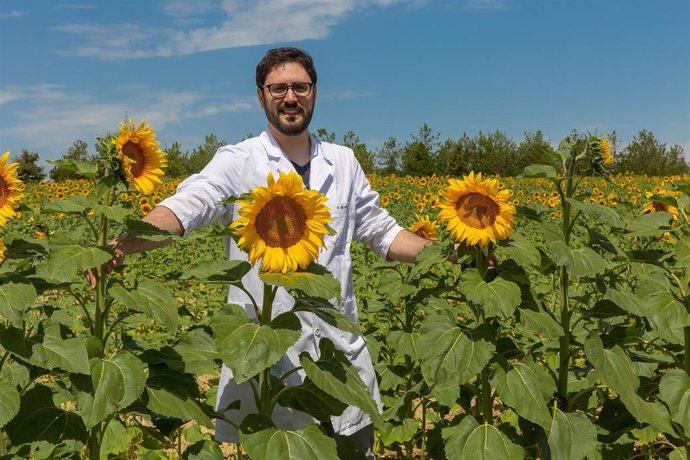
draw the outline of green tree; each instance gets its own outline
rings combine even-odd
[[[63,155],[62,159],[76,161],[74,162],[83,161],[87,161],[92,158],[88,155],[88,144],[84,141],[80,139],[77,139],[72,146],[68,148],[67,152]],[[80,179],[84,177],[75,171],[60,166],[56,166],[50,170],[50,178],[55,181],[62,181],[68,179]]]
[[[555,157],[553,148],[549,142],[545,139],[542,131],[539,130],[534,133],[525,132],[524,138],[518,147],[517,153],[518,165],[519,169],[518,173],[527,166],[534,164],[543,164],[558,167],[557,161]]]
[[[625,147],[617,158],[616,171],[622,173],[643,174],[660,176],[681,174],[690,172],[690,167],[684,157],[684,151],[682,147],[677,145],[667,148],[666,144],[659,142],[652,133],[642,129],[635,138]]]
[[[27,149],[23,149],[21,154],[13,160],[20,164],[19,165],[17,171],[19,178],[23,181],[40,181],[45,179],[46,175],[42,167],[37,164],[40,155],[36,152],[32,152]]]
[[[436,160],[436,174],[440,176],[445,175],[456,177],[463,176],[479,167],[480,157],[480,153],[475,139],[471,138],[464,132],[462,136],[456,140],[448,139],[441,145]]]
[[[366,146],[353,131],[348,131],[343,137],[343,145],[353,150],[355,156],[357,160],[366,174],[373,172],[374,168],[374,162],[372,153],[368,150]]]
[[[166,170],[166,175],[170,177],[185,177],[191,174],[189,166],[189,161],[187,153],[182,151],[181,146],[178,142],[174,142],[170,147],[166,149],[168,166]]]
[[[402,173],[406,175],[421,176],[427,176],[436,173],[435,157],[439,142],[439,135],[434,133],[430,127],[425,123],[406,145],[403,150],[403,158]]]
[[[209,134],[205,136],[204,143],[194,149],[188,157],[188,174],[199,173],[213,157],[219,148],[226,144],[226,142],[218,139],[214,134]]]
[[[403,147],[400,145],[395,137],[389,137],[379,149],[374,154],[376,164],[378,171],[382,174],[399,174],[402,169],[402,163]]]
[[[485,174],[498,174],[505,177],[510,176],[514,176],[522,171],[518,161],[518,148],[515,141],[507,137],[505,133],[497,129],[495,132],[486,134],[480,131],[476,138],[476,142],[479,153],[479,163],[475,172],[482,172]]]
[[[336,135],[334,132],[330,132],[325,128],[319,128],[314,135],[316,138],[324,142],[333,143],[334,143],[336,139]]]

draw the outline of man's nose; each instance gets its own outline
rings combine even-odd
[[[298,96],[295,93],[293,88],[291,87],[289,87],[284,97],[284,100],[289,101],[296,101],[298,100]]]

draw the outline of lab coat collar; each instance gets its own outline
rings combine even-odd
[[[332,183],[334,159],[331,152],[324,148],[323,144],[310,133],[311,146],[312,146],[311,156],[310,189],[320,191],[324,195]],[[283,151],[274,137],[267,128],[259,137],[268,157],[269,161],[276,161],[286,167],[293,167],[289,159]]]

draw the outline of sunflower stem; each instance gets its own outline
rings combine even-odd
[[[273,409],[273,400],[272,377],[271,368],[269,367],[261,372],[259,380],[259,413],[270,417]],[[264,283],[262,310],[259,319],[259,326],[268,325],[272,319],[272,308],[275,297],[278,288]]]

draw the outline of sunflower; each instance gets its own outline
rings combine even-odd
[[[6,247],[3,240],[0,237],[0,262],[2,262],[5,258]]]
[[[490,241],[494,242],[508,237],[512,230],[515,212],[515,208],[510,201],[511,190],[499,190],[499,184],[497,179],[490,179],[482,180],[481,173],[470,172],[463,180],[451,179],[448,187],[445,191],[445,200],[438,205],[441,210],[439,215],[440,219],[448,223],[448,228],[451,235],[457,242],[466,244],[470,246],[478,244],[484,248]]]
[[[327,224],[332,221],[329,209],[324,203],[328,199],[317,191],[305,189],[301,177],[293,171],[288,173],[280,172],[278,180],[269,172],[267,179],[267,187],[258,186],[251,191],[251,200],[238,200],[240,217],[230,225],[238,237],[238,246],[248,253],[250,262],[254,265],[262,258],[260,270],[266,272],[280,272],[285,273],[305,268],[317,258],[319,249],[324,246],[324,237],[328,232]]]
[[[438,240],[438,236],[436,232],[436,222],[430,221],[428,214],[423,217],[416,215],[417,220],[410,228],[409,226],[409,231],[429,240],[435,241]]]
[[[649,200],[643,207],[642,212],[645,214],[656,212],[667,212],[673,216],[672,226],[676,224],[678,220],[679,212],[677,208],[673,205],[651,199],[655,195],[651,193],[646,193]],[[666,195],[678,197],[680,194],[677,192],[672,192],[664,190],[659,190],[657,194],[660,195]]]
[[[118,136],[113,140],[116,150],[116,156],[121,162],[123,172],[129,184],[144,194],[150,194],[154,189],[156,185],[162,183],[161,178],[164,174],[162,168],[167,167],[166,153],[158,149],[159,142],[155,141],[156,134],[149,125],[145,124],[144,119],[137,128],[132,120],[128,120],[128,123],[121,123]]]
[[[19,164],[18,162],[7,164],[10,154],[8,150],[0,158],[0,225],[4,225],[8,219],[16,216],[15,208],[18,202],[23,196],[24,184],[18,178],[17,171]]]
[[[608,174],[609,172],[607,167],[614,162],[611,143],[607,137],[591,136],[589,140],[590,158],[591,165],[595,172],[601,174]]]

